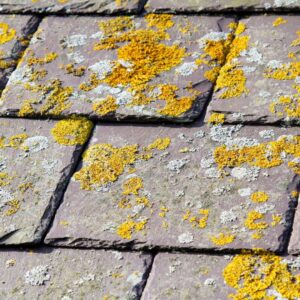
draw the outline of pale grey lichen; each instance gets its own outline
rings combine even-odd
[[[111,73],[113,68],[113,61],[109,60],[102,60],[96,63],[91,66],[88,67],[88,69],[97,74],[97,75],[100,80],[104,79],[107,75]]]
[[[71,48],[85,45],[87,42],[87,36],[82,34],[78,34],[74,35],[68,36],[63,39],[61,44],[62,44],[63,47]]]
[[[237,220],[237,216],[233,210],[232,209],[227,211],[222,211],[220,217],[221,224],[224,224],[231,223]]]
[[[48,138],[45,136],[34,136],[28,138],[23,142],[22,146],[26,148],[26,150],[32,153],[35,153],[43,150],[47,148],[48,148],[49,144]]]
[[[188,244],[192,242],[193,242],[194,238],[192,234],[189,232],[185,232],[187,233],[184,233],[178,236],[178,242],[181,244]]]
[[[273,138],[275,135],[275,134],[274,130],[270,129],[271,130],[263,130],[259,132],[260,137],[264,138],[265,139]]]
[[[190,160],[187,157],[182,159],[173,160],[169,162],[168,161],[167,168],[169,170],[175,172],[178,174],[179,174],[181,169],[188,163],[189,163]]]
[[[175,69],[175,72],[183,76],[189,76],[191,75],[197,70],[198,66],[195,62],[185,62]]]
[[[50,280],[51,276],[49,273],[51,267],[47,265],[40,265],[35,267],[29,271],[26,272],[25,277],[25,282],[33,286],[39,286],[44,284],[45,282]]]

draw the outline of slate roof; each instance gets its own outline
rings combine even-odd
[[[221,1],[191,0],[187,1],[137,0],[82,1],[76,0],[5,0],[0,2],[0,264],[1,272],[0,299],[98,299],[105,300],[128,299],[158,300],[173,299],[251,299],[255,300],[300,299],[300,211],[298,207],[300,187],[300,0]]]

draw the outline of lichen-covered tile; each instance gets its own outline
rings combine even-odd
[[[300,213],[299,198],[298,200],[298,207],[297,207],[293,225],[292,230],[291,238],[289,244],[289,253],[293,254],[298,253],[296,254],[300,254]],[[299,196],[299,191],[295,190],[294,193],[295,197]]]
[[[24,116],[43,115],[60,117],[72,114],[81,114],[97,119],[130,119],[151,120],[162,119],[183,122],[191,121],[199,116],[208,97],[221,65],[224,61],[227,49],[232,39],[233,24],[231,19],[213,17],[158,15],[152,14],[143,17],[132,17],[126,16],[109,18],[103,17],[78,17],[62,18],[50,17],[45,19],[36,33],[22,62],[11,78],[2,98],[0,110],[2,114]],[[227,32],[219,32],[221,27]]]
[[[300,0],[232,0],[185,0],[186,1],[176,0],[169,1],[161,0],[148,0],[148,1],[145,7],[148,12],[211,12],[234,11],[248,11],[246,12],[255,11],[255,12],[262,11],[267,11],[265,12],[274,11],[299,11],[300,7]]]
[[[0,12],[11,13],[61,13],[65,14],[88,13],[100,13],[104,14],[125,13],[137,13],[142,10],[146,0],[84,0],[86,1],[78,0],[2,0],[0,4]]]
[[[236,30],[236,37],[232,44],[226,63],[222,68],[216,84],[212,102],[209,104],[207,119],[216,113],[221,114],[226,122],[231,123],[242,122],[261,123],[274,123],[283,122],[289,124],[300,124],[300,20],[298,16],[284,16],[257,16],[241,20]]]
[[[51,221],[69,179],[81,152],[82,146],[88,138],[92,128],[92,123],[84,119],[75,119],[56,122],[19,119],[0,119],[0,138],[0,244],[12,244],[35,243],[40,241]]]
[[[73,249],[61,249],[41,248],[37,250],[31,250],[17,251],[9,250],[0,252],[1,279],[0,294],[0,299],[59,299],[63,300],[76,299],[99,299],[103,300],[118,299],[138,299],[145,284],[145,277],[152,260],[151,256],[138,253],[131,253],[111,251],[100,251]]]
[[[197,299],[201,300],[208,299],[230,299],[234,300],[245,299],[255,299],[259,300],[274,299],[291,299],[295,300],[300,298],[300,257],[282,257],[266,252],[261,253],[256,252],[240,254],[235,256],[192,255],[182,254],[158,254],[155,258],[153,266],[145,289],[143,293],[142,300],[157,300],[164,299],[168,300],[183,299]]]
[[[74,174],[65,194],[63,202],[55,217],[54,223],[46,238],[46,242],[60,245],[133,247],[139,249],[144,247],[218,249],[262,248],[272,250],[281,250],[285,248],[290,230],[293,208],[296,203],[294,192],[299,181],[294,173],[299,173],[300,141],[299,130],[290,128],[226,126],[216,125],[208,128],[199,124],[183,127],[144,126],[115,124],[100,124],[96,129],[89,145],[83,157],[83,162]]]
[[[39,22],[39,18],[32,16],[25,16],[5,15],[1,15],[0,18],[0,95],[8,80],[9,76],[16,66],[23,52],[28,45],[30,39],[32,34],[36,29]]]

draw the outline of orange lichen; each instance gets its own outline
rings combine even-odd
[[[170,143],[171,143],[171,139],[168,137],[164,138],[158,138],[154,141],[148,146],[143,149],[146,150],[146,151],[155,149],[160,150],[164,150],[169,147]]]
[[[273,23],[273,27],[276,27],[280,25],[288,23],[286,22],[288,21],[282,18],[283,17],[278,17]]]
[[[47,54],[43,57],[39,58],[32,56],[27,59],[27,63],[29,66],[36,65],[42,65],[47,64],[55,60],[58,56],[58,54],[54,52],[52,52]]]
[[[51,134],[56,142],[62,145],[70,146],[79,145],[84,145],[89,137],[93,127],[93,123],[85,118],[75,118],[71,119],[58,121],[55,125],[51,130]]]
[[[235,289],[236,293],[229,294],[228,297],[233,300],[249,299],[264,300],[274,300],[276,296],[272,296],[267,292],[273,288],[279,295],[277,296],[287,299],[296,299],[300,297],[300,275],[293,275],[282,258],[271,253],[259,254],[248,254],[236,255],[231,262],[223,269],[223,276],[226,284]]]
[[[131,177],[133,178],[129,178],[123,185],[123,194],[126,195],[138,195],[139,190],[143,188],[144,187],[142,178],[138,177]]]
[[[217,113],[212,113],[209,118],[208,123],[213,124],[221,124],[225,122],[225,114]]]
[[[117,234],[124,239],[131,239],[133,232],[138,232],[144,230],[146,226],[148,220],[146,219],[141,221],[137,221],[137,222],[131,219],[129,219],[117,227]]]
[[[155,27],[160,30],[165,30],[170,28],[174,26],[175,23],[172,20],[172,15],[168,14],[149,14],[145,16],[145,17],[147,24],[148,27]]]
[[[247,228],[251,230],[256,230],[265,229],[269,226],[268,225],[266,222],[262,221],[261,222],[257,222],[257,220],[260,220],[264,218],[264,214],[261,213],[256,211],[249,211],[246,219],[245,222],[246,229]]]
[[[16,34],[16,30],[12,28],[10,28],[8,24],[4,23],[0,23],[0,45],[4,44],[10,41],[15,38]]]
[[[275,227],[277,225],[282,221],[282,216],[277,214],[278,215],[274,214],[273,213],[272,218],[271,226]]]
[[[117,103],[115,98],[111,96],[107,96],[106,98],[98,102],[95,102],[92,107],[93,109],[98,115],[103,116],[113,112],[117,110],[119,106]]]
[[[209,209],[199,209],[198,214],[202,217],[195,216],[191,216],[191,212],[192,211],[188,210],[183,217],[183,220],[187,220],[191,223],[193,227],[197,227],[202,229],[206,227],[209,215]]]
[[[219,246],[223,246],[232,243],[235,239],[235,235],[231,234],[227,234],[221,233],[217,236],[215,236],[211,237],[211,240],[215,245]]]
[[[265,192],[261,191],[257,191],[257,192],[252,193],[250,197],[253,202],[258,203],[262,203],[268,201],[269,197]]]

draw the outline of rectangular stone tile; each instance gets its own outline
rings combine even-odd
[[[100,124],[96,128],[82,162],[70,183],[64,196],[64,200],[55,217],[54,223],[46,238],[47,243],[70,246],[102,247],[165,248],[225,249],[260,248],[272,250],[282,250],[286,245],[292,215],[296,201],[293,192],[300,179],[294,176],[299,170],[300,144],[299,129],[292,128],[225,126],[217,125],[210,128],[196,124],[194,126],[176,127],[124,125],[110,125]]]
[[[260,300],[271,299],[299,299],[300,295],[300,257],[282,257],[269,253],[247,253],[234,256],[191,255],[181,254],[158,254],[155,258],[153,266],[141,300],[176,299],[213,299],[217,300],[228,299],[256,299]]]
[[[9,76],[16,66],[23,52],[28,45],[31,35],[36,29],[39,22],[38,18],[34,16],[23,16],[5,15],[1,15],[0,18],[0,94],[7,83]]]
[[[1,299],[86,299],[136,299],[140,295],[145,283],[145,273],[147,272],[152,259],[151,256],[137,253],[130,253],[111,251],[105,251],[81,250],[42,248],[41,249],[30,251],[13,251],[9,250],[0,252],[1,279],[0,294]]]
[[[81,152],[82,146],[90,133],[92,126],[90,121],[81,119],[66,120],[58,122],[18,119],[0,119],[0,142],[0,244],[12,244],[35,243],[40,241],[49,225],[73,170]]]
[[[263,124],[283,122],[289,124],[300,124],[300,30],[300,18],[296,16],[256,16],[241,20],[237,29],[236,36],[224,66],[221,70],[216,85],[212,101],[209,105],[207,119],[214,113],[219,113],[223,115],[224,121],[229,123],[244,122],[259,123]]]
[[[290,241],[289,244],[289,253],[294,254],[300,254],[300,213],[299,198],[298,201],[298,207],[297,207],[295,216],[294,221],[293,228]],[[295,189],[294,194],[295,196],[299,196],[299,191]]]
[[[145,8],[149,12],[214,12],[235,11],[239,12],[244,11],[253,11],[257,12],[262,11],[299,11],[300,7],[300,0],[217,0],[213,1],[209,0],[187,0],[183,1],[177,0],[168,1],[162,0],[148,0]]]
[[[201,113],[211,91],[216,76],[225,57],[226,50],[232,37],[228,24],[233,20],[215,17],[156,15],[150,14],[143,18],[123,17],[106,18],[102,17],[81,17],[59,18],[51,17],[44,19],[29,48],[22,62],[11,78],[3,96],[0,109],[2,114],[23,116],[42,115],[60,117],[76,114],[81,114],[96,119],[168,120],[182,122],[192,121]],[[219,32],[222,27],[227,33]]]
[[[85,1],[79,0],[2,0],[0,4],[0,12],[9,13],[61,13],[65,14],[88,13],[114,14],[115,13],[137,13],[142,10],[146,0],[89,0]]]

